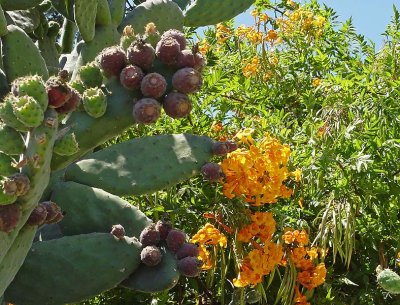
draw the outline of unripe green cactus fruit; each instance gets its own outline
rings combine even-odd
[[[13,106],[14,114],[19,121],[28,127],[38,127],[44,119],[44,113],[42,109],[40,104],[33,98],[29,96],[25,95],[18,98]]]
[[[187,179],[198,173],[202,165],[212,157],[212,140],[208,137],[185,134],[176,134],[174,135],[162,135],[133,139],[104,149],[89,155],[84,159],[68,167],[65,174],[65,179],[100,188],[117,195],[135,195],[152,192],[169,187]]]
[[[4,153],[0,152],[0,176],[5,176],[3,177],[9,176],[17,172],[18,170],[12,166],[12,164],[14,161],[11,157]]]
[[[400,294],[400,276],[395,272],[389,269],[386,269],[382,270],[378,268],[377,270],[378,272],[377,281],[380,286],[384,289],[390,293],[395,294]]]
[[[23,139],[20,133],[18,132],[14,129],[5,125],[0,125],[0,152],[2,152],[9,155],[18,155],[24,152],[25,147]]]
[[[17,79],[13,82],[12,87],[12,91],[16,96],[20,96],[27,95],[32,97],[38,102],[44,112],[47,108],[48,104],[48,100],[46,88],[42,78],[36,74],[35,76],[23,77]]]
[[[79,77],[82,82],[88,87],[91,88],[96,87],[100,87],[102,84],[103,78],[102,73],[96,62],[95,61],[90,63],[89,63],[79,69]]]
[[[117,240],[111,233],[91,233],[72,236],[66,236],[59,239],[34,243],[24,263],[14,280],[5,292],[5,300],[12,303],[28,305],[59,304],[78,302],[114,287],[130,274],[136,270],[140,263],[141,244],[134,238],[125,237]]]
[[[95,118],[99,118],[99,117],[103,116],[106,111],[107,107],[107,100],[105,95],[101,89],[95,88],[88,88],[83,94],[83,104],[84,108],[88,115]]]
[[[16,130],[20,131],[25,132],[29,130],[29,127],[26,126],[18,120],[14,113],[13,108],[13,104],[16,103],[17,98],[14,96],[10,94],[5,97],[2,103],[0,103],[0,118],[7,126],[11,127]]]
[[[79,149],[79,146],[77,141],[76,140],[74,133],[68,133],[56,141],[53,149],[55,153],[59,155],[63,155],[67,156],[75,154]]]

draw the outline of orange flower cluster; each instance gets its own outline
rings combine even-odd
[[[276,228],[276,224],[271,212],[256,212],[250,215],[251,223],[242,228],[238,233],[237,240],[243,242],[248,242],[255,237],[260,239],[264,246],[262,247],[253,240],[252,243],[255,247],[243,260],[237,279],[234,279],[233,282],[236,287],[244,287],[251,284],[253,286],[261,282],[264,275],[268,275],[281,260],[283,255],[282,246],[272,242],[271,240]]]
[[[259,57],[255,56],[256,57],[253,57],[251,61],[244,65],[243,69],[242,67],[242,72],[244,76],[249,78],[250,77],[257,75],[257,74],[260,70],[260,61]]]
[[[307,301],[307,297],[301,293],[298,286],[295,287],[296,295],[294,299],[294,305],[312,305]]]
[[[217,42],[220,44],[222,44],[231,37],[231,30],[227,27],[221,23],[218,23],[216,26],[216,34]]]
[[[234,287],[244,287],[249,285],[254,286],[261,282],[264,275],[268,275],[275,267],[276,265],[280,263],[283,255],[282,246],[277,244],[270,241],[266,241],[263,247],[259,246],[251,251],[249,253],[243,260],[241,266],[240,271],[237,278],[233,280]]]
[[[290,149],[288,145],[283,145],[276,139],[267,135],[258,143],[254,143],[250,132],[245,133],[243,132],[236,135],[239,141],[249,145],[248,149],[238,149],[230,154],[222,161],[221,166],[226,178],[223,187],[223,192],[226,197],[230,199],[235,197],[244,195],[247,202],[255,206],[260,206],[269,203],[276,203],[279,198],[289,198],[292,194],[292,190],[282,184],[291,175],[288,170],[287,165],[290,154]]]
[[[251,215],[251,223],[242,228],[239,232],[237,236],[237,240],[243,242],[249,242],[254,237],[259,238],[263,242],[270,241],[276,229],[276,223],[273,217],[271,212],[256,212]]]
[[[301,231],[297,230],[292,231],[288,229],[283,235],[283,239],[286,244],[290,245],[289,250],[289,257],[293,262],[298,271],[296,279],[298,283],[302,285],[306,288],[310,290],[324,283],[326,275],[326,268],[324,262],[316,265],[314,262],[318,257],[317,249],[313,247],[310,250],[308,247],[304,247],[308,244],[308,235],[306,231],[302,230]]]
[[[297,31],[312,37],[316,37],[321,36],[326,23],[326,18],[322,16],[317,16],[313,14],[313,12],[302,7],[300,7],[290,13],[291,12],[286,13],[287,18],[277,18],[276,23],[283,34],[287,36],[290,36]]]
[[[206,246],[211,245],[216,246],[220,246],[226,248],[227,246],[227,237],[211,224],[207,223],[204,227],[199,230],[190,240],[191,243],[197,243],[199,246],[199,259],[201,259],[203,263],[202,268],[203,270],[207,270],[212,268],[214,264],[211,258],[211,255]]]

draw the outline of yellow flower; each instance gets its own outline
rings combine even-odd
[[[313,78],[312,82],[312,86],[315,87],[316,87],[320,86],[321,82],[321,79],[319,78]]]
[[[199,51],[204,55],[209,51],[211,47],[209,43],[204,39],[200,42],[199,47]]]
[[[145,29],[145,33],[148,35],[155,33],[157,31],[156,26],[153,22],[149,22],[151,23],[146,24]]]
[[[295,181],[298,182],[300,182],[301,181],[302,171],[301,169],[296,169],[293,173],[292,171],[292,176],[293,176]]]

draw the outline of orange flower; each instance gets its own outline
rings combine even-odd
[[[302,285],[308,289],[310,290],[324,283],[325,282],[326,272],[326,268],[324,263],[321,263],[311,269],[300,272],[297,276],[297,281]]]

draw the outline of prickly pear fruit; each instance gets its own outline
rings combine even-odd
[[[192,104],[188,96],[185,94],[177,92],[170,92],[165,98],[163,101],[163,108],[166,114],[171,117],[174,118],[181,118],[186,117],[190,113],[192,108]]]
[[[79,94],[83,94],[83,93],[87,88],[81,80],[76,80],[78,79],[74,80],[71,84],[70,82],[70,86],[71,88],[76,90]]]
[[[121,72],[120,77],[120,81],[123,86],[128,89],[131,90],[139,89],[140,87],[141,82],[144,76],[144,74],[141,68],[137,66],[133,65],[129,65],[124,68]]]
[[[64,114],[72,112],[77,109],[80,103],[81,99],[81,97],[78,91],[72,88],[71,91],[71,97],[60,107],[56,108],[56,111],[61,114]]]
[[[190,67],[198,71],[201,71],[204,67],[206,63],[206,61],[204,57],[201,53],[197,52],[196,53],[191,50],[187,49],[181,51],[178,57],[176,65],[177,68],[181,68]]]
[[[83,105],[85,110],[88,114],[89,115],[95,118],[99,118],[99,117],[103,116],[106,111],[107,107],[107,100],[105,95],[101,89],[94,88],[90,88],[86,90],[85,91],[83,95]]]
[[[6,177],[16,173],[17,171],[17,169],[12,166],[12,165],[14,161],[10,156],[1,152],[0,153],[0,176]]]
[[[133,115],[135,122],[145,124],[149,124],[153,123],[160,117],[161,113],[161,106],[158,102],[158,101],[152,98],[142,98],[136,102],[133,108]]]
[[[25,132],[29,130],[29,127],[26,126],[17,119],[14,113],[13,106],[17,101],[17,98],[11,94],[8,94],[4,99],[2,103],[0,101],[0,118],[6,125],[15,129],[16,130],[20,131]]]
[[[150,73],[145,76],[142,80],[141,85],[141,90],[142,94],[146,97],[151,97],[156,99],[161,97],[165,92],[167,87],[167,84],[165,79],[161,74],[157,73],[153,72],[155,73]]]
[[[8,205],[0,205],[0,231],[8,233],[12,231],[17,225],[22,215],[20,207],[18,204],[10,204]]]
[[[79,77],[86,86],[90,88],[96,87],[100,87],[102,85],[103,77],[101,71],[96,62],[91,62],[79,68]]]
[[[141,232],[139,240],[144,247],[152,245],[156,245],[159,243],[160,239],[160,234],[156,229],[154,224],[151,224],[148,226]]]
[[[196,257],[194,257],[189,256],[182,259],[178,260],[177,265],[179,272],[183,275],[187,277],[195,277],[199,275],[201,269],[202,263],[203,262]]]
[[[53,150],[56,154],[61,155],[69,156],[74,154],[79,150],[79,146],[74,133],[69,133],[60,138],[55,141],[54,148]]]
[[[46,86],[48,98],[48,107],[51,108],[57,108],[63,106],[68,100],[71,96],[72,95],[71,88],[65,82],[61,80],[57,77],[52,77],[46,82]]]
[[[136,38],[133,27],[131,25],[127,25],[123,30],[123,31],[120,42],[120,47],[124,50],[126,51],[136,39]]]
[[[186,238],[186,234],[183,232],[182,231],[173,229],[173,230],[170,231],[166,239],[166,242],[169,249],[173,252],[177,252],[182,246],[185,242]]]
[[[107,77],[112,76],[119,76],[122,70],[127,64],[127,59],[125,53],[122,48],[118,46],[109,47],[104,49],[100,54],[98,60],[102,69],[104,73]]]
[[[207,163],[201,167],[201,172],[205,180],[207,180],[213,182],[219,181],[222,176],[223,176],[223,172],[219,164],[210,162],[211,163]]]
[[[45,221],[46,225],[47,224],[55,223],[62,219],[63,215],[61,210],[59,206],[54,202],[50,201],[46,201],[39,204],[42,206],[47,210],[47,215]]]
[[[39,226],[45,223],[46,219],[48,213],[46,207],[40,204],[39,204],[31,213],[27,221],[27,224],[33,226]]]
[[[124,227],[120,224],[115,224],[117,225],[113,225],[110,233],[116,237],[118,239],[123,239],[126,233]]]
[[[12,88],[11,89],[12,93],[16,96],[22,96],[27,95],[32,97],[38,102],[44,112],[47,108],[48,104],[48,99],[45,84],[40,76],[36,75],[33,76],[17,78],[12,84]]]
[[[16,173],[6,178],[3,182],[3,189],[5,194],[19,196],[23,196],[29,191],[30,187],[30,182],[29,178],[25,175],[21,173]]]
[[[192,68],[182,68],[175,73],[172,78],[172,84],[174,88],[180,92],[185,93],[193,93],[197,91],[201,88],[202,82],[202,77],[200,73],[196,70]]]
[[[22,137],[21,134],[14,129],[5,125],[0,125],[0,151],[6,153],[4,154],[13,155],[18,155],[24,152],[25,148],[24,142]]]
[[[156,48],[156,55],[159,60],[163,63],[167,65],[175,65],[180,54],[180,47],[179,42],[175,39],[171,37],[167,37],[167,38],[161,40],[157,43]]]
[[[156,223],[155,227],[158,232],[159,232],[161,241],[162,240],[164,240],[167,238],[168,234],[172,228],[172,224],[168,221],[164,220],[160,220]]]
[[[163,33],[161,37],[161,40],[169,38],[173,38],[174,39],[179,43],[181,51],[182,49],[183,51],[186,47],[187,42],[185,37],[183,33],[182,32],[175,29],[170,29]]]
[[[145,42],[141,40],[139,40],[131,44],[127,51],[127,54],[129,62],[134,65],[138,66],[144,70],[146,71],[150,69],[153,65],[153,64],[155,57],[155,51],[151,44]]]
[[[224,142],[219,141],[214,143],[213,142],[212,150],[214,155],[221,156],[225,155],[236,150],[237,149],[237,145],[236,143],[232,141],[228,141]]]
[[[199,255],[199,249],[197,245],[192,243],[184,243],[179,249],[176,254],[177,260],[182,259],[189,256],[196,257]]]
[[[42,122],[44,118],[44,113],[41,107],[37,101],[33,98],[29,96],[25,95],[17,98],[16,102],[13,106],[13,110],[14,114],[19,121],[28,127],[38,127]]]
[[[155,246],[145,246],[147,247],[143,248],[140,255],[141,255],[141,262],[148,266],[154,266],[158,265],[161,261],[162,257],[162,254],[159,248]]]

